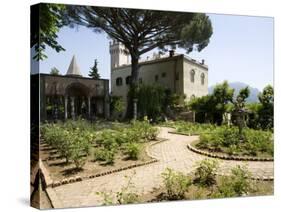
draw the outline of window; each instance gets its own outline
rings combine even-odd
[[[157,82],[159,77],[157,76],[159,75],[155,75],[155,82]]]
[[[142,84],[142,78],[139,78],[139,84]]]
[[[127,76],[126,79],[126,85],[129,85],[131,82],[131,76]]]
[[[195,71],[193,70],[191,70],[190,75],[190,79],[193,84],[195,80]]]
[[[205,76],[203,72],[201,75],[201,85],[204,85],[205,81]]]
[[[161,76],[163,77],[161,78],[165,78],[166,76],[166,72],[163,72]]]
[[[193,93],[190,98],[191,100],[195,99],[195,95]]]
[[[116,80],[116,84],[117,86],[121,86],[122,84],[122,78],[120,77],[119,76]]]

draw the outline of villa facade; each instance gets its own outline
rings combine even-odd
[[[158,84],[169,90],[173,93],[175,93],[186,97],[181,101],[188,101],[195,97],[200,97],[208,94],[208,67],[203,61],[199,62],[183,54],[175,54],[174,51],[170,51],[170,54],[165,56],[155,55],[151,58],[148,57],[144,60],[140,61],[139,76],[139,83],[152,84]],[[116,41],[110,42],[111,68],[111,94],[114,96],[120,96],[126,104],[127,98],[127,94],[129,87],[131,72],[131,66],[128,54],[124,46]]]

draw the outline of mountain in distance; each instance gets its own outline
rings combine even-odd
[[[241,82],[229,82],[229,86],[234,89],[235,89],[234,96],[238,96],[237,95],[240,89],[245,88],[247,85],[250,91],[250,94],[248,98],[247,97],[246,101],[252,103],[252,102],[256,102],[260,101],[258,99],[258,94],[260,93],[259,89],[255,88],[252,87],[245,83]],[[212,93],[215,86],[216,85],[213,85],[208,88],[208,93],[210,94]]]

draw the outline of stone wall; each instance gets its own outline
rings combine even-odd
[[[186,95],[186,101],[189,101],[192,97],[192,96],[196,97],[200,97],[208,94],[208,69],[193,62],[185,59],[184,62],[183,67],[184,65],[183,80],[184,92]],[[194,82],[191,81],[191,72],[193,69],[195,73],[194,78]],[[201,74],[204,74],[205,76],[204,83],[202,86],[201,81]]]

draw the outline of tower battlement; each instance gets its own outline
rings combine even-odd
[[[111,69],[114,68],[124,65],[130,64],[129,63],[129,58],[128,51],[123,44],[115,40],[109,42],[109,46],[111,59]]]

